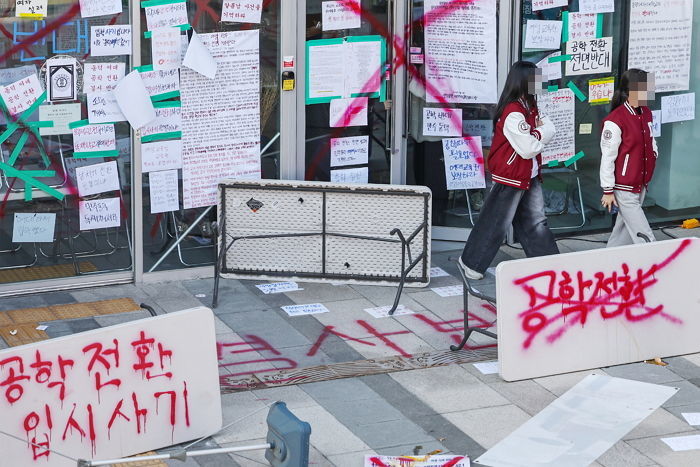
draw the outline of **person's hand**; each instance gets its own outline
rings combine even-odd
[[[607,208],[610,213],[613,205],[617,207],[617,203],[615,199],[614,194],[604,194],[601,199],[601,203],[603,207]]]

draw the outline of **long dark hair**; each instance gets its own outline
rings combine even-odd
[[[618,88],[615,91],[612,100],[612,111],[624,103],[629,99],[630,85],[633,84],[646,83],[648,79],[648,75],[647,72],[640,69],[633,68],[627,70],[622,74]]]
[[[534,63],[526,61],[518,61],[512,65],[506,80],[505,86],[498,103],[493,118],[494,127],[508,104],[521,98],[525,98],[528,105],[532,108],[536,108],[536,101],[534,95],[530,94],[528,86],[528,82],[533,79],[533,76],[537,67]]]

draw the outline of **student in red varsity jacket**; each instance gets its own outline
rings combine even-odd
[[[486,162],[488,170],[494,183],[486,197],[478,219],[471,232],[458,263],[465,275],[472,279],[481,279],[504,240],[511,223],[518,240],[528,257],[555,254],[559,252],[552,234],[548,227],[544,211],[544,202],[540,178],[541,150],[554,136],[555,128],[548,119],[539,117],[535,95],[543,86],[541,71],[531,62],[519,61],[512,66],[494,116],[494,135],[490,153]]]
[[[610,211],[615,205],[619,212],[607,246],[611,247],[635,243],[642,243],[646,240],[636,234],[641,233],[651,240],[655,239],[642,208],[642,204],[648,185],[652,178],[658,155],[657,145],[652,133],[652,114],[647,104],[654,100],[654,76],[638,69],[630,69],[623,74],[612,101],[612,111],[604,120],[601,138],[601,149],[600,182],[603,190],[602,205]]]

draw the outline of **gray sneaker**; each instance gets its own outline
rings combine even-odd
[[[480,280],[484,277],[483,274],[476,271],[466,266],[462,260],[460,256],[458,259],[458,265],[466,278],[474,280]]]

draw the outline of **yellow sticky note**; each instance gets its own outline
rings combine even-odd
[[[606,104],[611,101],[614,93],[614,89],[615,77],[607,77],[603,78],[593,79],[589,80],[589,103],[593,105],[600,104]]]
[[[286,80],[283,80],[283,88],[282,86],[283,91],[289,91],[294,90],[294,80],[290,79]]]
[[[592,123],[581,123],[579,127],[579,134],[583,135],[587,135],[592,133]]]

